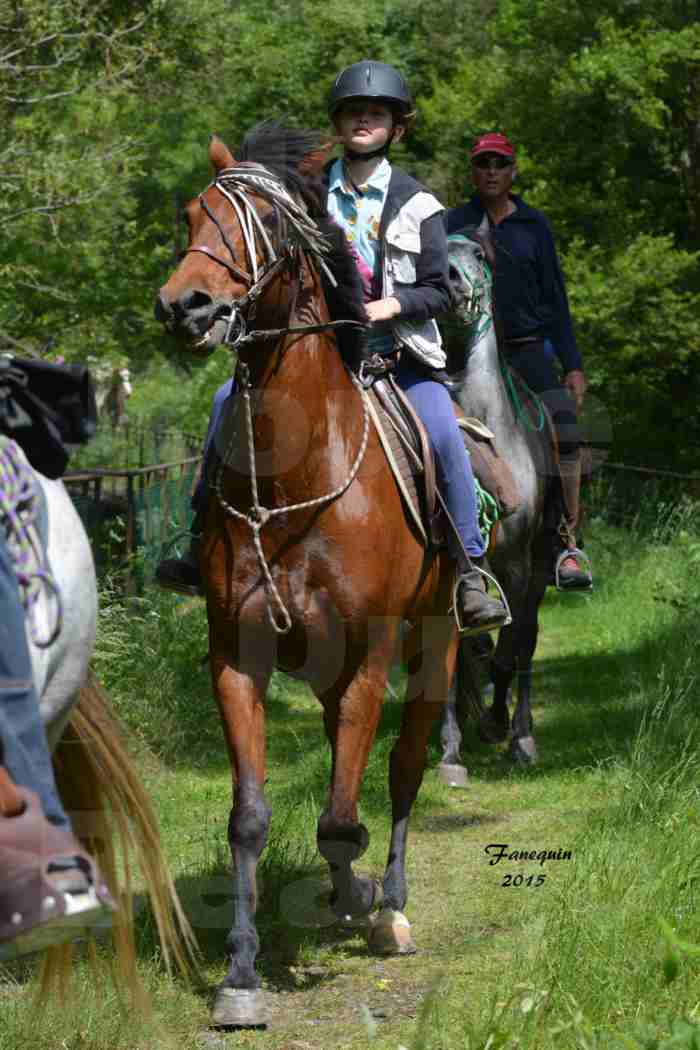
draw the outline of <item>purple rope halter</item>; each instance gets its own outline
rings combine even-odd
[[[60,596],[57,585],[48,567],[36,523],[41,507],[38,483],[34,473],[16,442],[0,434],[0,524],[4,529],[20,592],[20,598],[28,620],[31,639],[37,648],[46,648],[54,642],[60,633],[63,618]],[[54,595],[56,603],[54,621],[45,637],[41,637],[37,621],[37,604],[44,590]]]

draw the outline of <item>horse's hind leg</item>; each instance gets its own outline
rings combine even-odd
[[[233,770],[233,802],[228,829],[229,842],[234,863],[234,921],[226,942],[230,963],[228,971],[218,990],[212,1015],[212,1024],[218,1027],[244,1027],[264,1025],[266,1018],[259,989],[261,983],[255,969],[255,961],[260,947],[255,922],[257,899],[256,873],[258,860],[267,840],[271,812],[264,798],[265,750],[264,698],[272,667],[246,674],[233,668],[226,658],[212,653],[211,662],[213,681]]]
[[[428,741],[433,725],[442,712],[454,672],[458,641],[453,622],[445,617],[434,617],[428,621],[430,632],[414,627],[415,636],[405,640],[408,647],[417,642],[422,646],[408,661],[409,681],[399,737],[391,753],[390,768],[390,791],[392,803],[392,831],[387,864],[383,884],[383,907],[371,930],[370,949],[381,954],[408,954],[415,951],[409,924],[403,913],[407,898],[405,865],[408,825],[411,810],[422,781],[426,764]]]
[[[375,881],[354,874],[351,864],[365,852],[369,839],[367,828],[358,819],[357,805],[362,779],[379,720],[384,693],[395,642],[394,636],[387,634],[380,645],[371,652],[359,666],[350,661],[350,669],[345,671],[340,681],[320,695],[324,710],[324,722],[332,753],[333,764],[329,803],[318,820],[317,839],[318,850],[328,863],[333,888],[332,909],[339,918],[361,918],[369,914],[377,900],[379,889]]]
[[[532,663],[538,639],[538,610],[546,589],[546,578],[533,575],[523,608],[518,637],[517,704],[513,715],[510,754],[515,761],[524,764],[533,764],[537,758],[537,752],[531,708],[531,693]]]

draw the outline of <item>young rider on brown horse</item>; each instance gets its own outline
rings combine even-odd
[[[462,626],[473,632],[498,629],[508,618],[503,603],[487,594],[479,567],[486,550],[479,529],[474,481],[471,466],[457,425],[449,392],[439,380],[446,358],[434,317],[450,308],[447,249],[442,206],[427,190],[405,173],[391,166],[387,158],[389,147],[406,133],[414,117],[410,93],[402,76],[392,66],[366,60],[345,68],[337,77],[329,96],[329,114],[344,148],[344,156],[333,163],[329,170],[328,212],[344,231],[364,285],[366,312],[372,327],[365,349],[364,358],[399,355],[394,375],[427,429],[435,451],[439,487],[458,534],[449,539],[461,579],[459,597]],[[196,594],[201,584],[196,549],[183,559],[170,559],[160,564],[155,579],[167,588]],[[217,392],[207,443],[209,448],[223,404],[233,388],[230,383]],[[200,485],[196,502],[200,510],[207,489]]]

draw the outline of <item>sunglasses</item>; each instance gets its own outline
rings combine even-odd
[[[514,159],[501,155],[489,155],[486,154],[475,157],[473,161],[474,166],[481,169],[493,168],[502,169],[513,165]]]

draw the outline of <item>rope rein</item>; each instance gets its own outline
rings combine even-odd
[[[356,477],[364,457],[369,437],[369,420],[368,395],[354,375],[350,375],[361,396],[363,408],[363,431],[359,450],[345,480],[335,489],[329,493],[303,502],[276,508],[267,508],[260,505],[255,462],[255,450],[248,366],[239,361],[237,373],[241,386],[241,394],[245,403],[246,430],[251,484],[252,507],[248,512],[244,513],[231,506],[223,497],[221,487],[223,467],[231,458],[235,442],[235,432],[229,443],[223,461],[217,465],[212,484],[220,504],[227,515],[248,525],[251,530],[256,553],[271,597],[276,604],[281,619],[277,619],[268,599],[268,619],[277,634],[286,634],[291,630],[292,620],[274,581],[261,542],[260,533],[264,525],[274,517],[294,511],[308,510],[336,500],[347,490]]]
[[[34,473],[16,442],[0,434],[0,523],[4,529],[20,592],[20,599],[29,623],[30,636],[37,648],[47,648],[55,641],[61,631],[63,616],[59,590],[47,564],[37,525],[41,507],[39,487]],[[46,637],[41,636],[37,620],[37,605],[44,590],[54,596],[56,604],[54,618]]]

